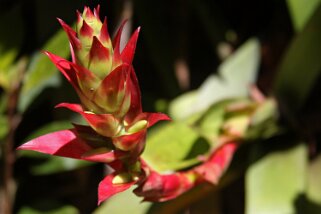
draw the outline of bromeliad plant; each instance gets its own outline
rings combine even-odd
[[[44,52],[72,85],[79,97],[81,104],[61,103],[56,107],[65,107],[81,115],[89,125],[73,124],[74,128],[55,132],[33,139],[17,148],[23,150],[31,150],[54,155],[96,162],[101,162],[110,166],[114,171],[103,179],[99,185],[98,194],[98,204],[117,193],[125,190],[133,185],[137,185],[134,193],[149,201],[164,201],[175,198],[201,182],[208,182],[216,184],[231,160],[234,153],[249,127],[251,117],[260,105],[249,104],[239,111],[248,119],[240,121],[238,116],[229,117],[225,122],[221,132],[220,144],[210,150],[208,154],[203,157],[200,164],[186,170],[166,173],[161,173],[151,168],[141,155],[145,147],[147,129],[160,120],[169,120],[168,116],[162,113],[148,113],[142,111],[141,98],[138,82],[132,63],[140,28],[135,31],[122,51],[120,49],[120,40],[125,21],[120,28],[112,42],[108,33],[106,17],[102,23],[99,17],[99,6],[92,12],[87,6],[82,13],[77,13],[78,18],[75,30],[59,19],[60,23],[67,34],[70,42],[72,62],[48,52]]]
[[[81,15],[78,11],[77,30],[75,31],[60,19],[58,20],[66,32],[70,41],[71,48],[72,62],[48,52],[45,52],[51,60],[72,85],[80,98],[81,104],[61,103],[56,107],[64,107],[81,114],[90,126],[74,124],[73,129],[59,131],[36,138],[18,148],[24,150],[32,150],[49,154],[80,159],[109,164],[116,171],[104,179],[99,186],[99,203],[112,195],[128,188],[144,176],[139,157],[144,148],[147,128],[151,126],[160,120],[169,120],[169,117],[161,113],[147,113],[142,111],[140,92],[138,82],[132,64],[133,57],[140,28],[135,31],[122,52],[120,52],[120,40],[124,22],[112,43],[108,33],[106,18],[102,24],[99,15],[99,6],[92,12],[87,6]]]

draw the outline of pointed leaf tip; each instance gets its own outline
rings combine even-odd
[[[93,34],[94,30],[89,26],[85,20],[83,20],[82,25],[82,27],[80,29],[80,35],[82,36],[91,38],[91,37]]]
[[[169,121],[172,119],[169,116],[163,113],[154,113],[144,112],[140,114],[135,118],[134,122],[145,120],[148,122],[147,128],[151,127],[152,126],[156,123],[160,121]]]
[[[132,35],[122,52],[121,55],[121,59],[126,63],[131,64],[133,60],[135,51],[138,38],[140,30],[140,27],[138,27]]]
[[[107,18],[105,17],[100,31],[99,38],[100,39],[102,43],[107,44],[109,47],[111,42],[110,40],[110,37],[108,31],[107,22]]]
[[[95,114],[91,112],[84,111],[81,105],[77,104],[65,103],[61,103],[56,106],[57,107],[64,107],[69,109],[77,113],[81,114],[91,127],[98,133],[106,137],[110,137],[115,135],[119,130],[119,121],[111,114]]]
[[[86,18],[90,18],[89,19],[94,17],[94,16],[91,10],[88,6],[85,6],[84,11],[84,15]]]
[[[17,150],[30,150],[39,152],[52,155],[81,159],[81,157],[83,154],[91,149],[85,142],[78,137],[74,129],[67,130],[63,130],[47,134],[34,139],[18,147]]]
[[[105,47],[104,47],[96,36],[94,36],[93,39],[92,46],[89,54],[91,62],[90,63],[95,63],[96,60],[98,62],[103,61],[108,61],[110,57],[109,50]],[[93,62],[92,61],[93,59]]]
[[[107,175],[100,183],[98,189],[98,205],[102,204],[101,203],[117,193],[122,192],[128,189],[134,184],[136,183],[135,181],[126,183],[118,184],[113,184],[113,179],[114,179],[116,175],[114,172],[113,174]]]
[[[58,56],[47,51],[42,52],[47,55],[57,68],[65,77],[77,91],[78,88],[78,82],[77,78],[76,73],[72,66],[72,63]]]
[[[118,29],[118,30],[114,38],[112,43],[114,48],[114,50],[115,52],[120,54],[120,49],[119,49],[122,32],[124,27],[127,22],[127,19],[123,21]],[[116,52],[117,51],[119,52]]]
[[[76,32],[68,25],[62,20],[59,18],[57,18],[58,21],[64,30],[66,32],[69,39],[69,41],[73,48],[78,49],[80,48],[81,44],[78,38],[77,37]]]
[[[94,7],[94,15],[97,19],[101,18],[99,17],[100,11],[100,5],[99,3],[95,9]]]

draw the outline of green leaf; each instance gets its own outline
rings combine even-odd
[[[267,99],[264,103],[260,103],[259,105],[251,117],[250,124],[250,126],[246,133],[245,138],[247,140],[251,140],[266,139],[271,137],[283,131],[281,127],[277,124],[278,118],[278,111],[276,103],[274,99]]]
[[[276,116],[277,112],[277,107],[274,99],[267,99],[266,101],[259,106],[258,107],[251,118],[251,125],[254,126],[258,125],[262,123],[263,123],[271,118],[273,118]]]
[[[200,88],[196,108],[200,110],[206,108],[210,105],[223,99],[230,98],[239,97],[243,97],[248,95],[248,90],[250,85],[255,83],[260,59],[260,48],[259,43],[257,39],[250,39],[245,43],[234,53],[229,57],[219,66],[218,70],[219,76],[214,75],[209,77],[203,84]]]
[[[60,80],[57,70],[53,63],[48,59],[48,57],[41,53],[37,53],[32,57],[31,62],[24,79],[18,108],[20,112],[25,111],[35,98],[40,94],[43,89],[47,87],[51,87],[55,86],[59,84]],[[43,48],[43,49],[54,53],[66,59],[69,55],[69,49],[68,40],[63,30],[60,30],[55,34]]]
[[[234,89],[236,94],[240,96],[244,96],[248,94],[248,88],[251,84],[255,83],[257,77],[257,73],[260,61],[260,45],[257,39],[252,38],[246,42],[234,53],[221,64],[219,68],[219,72],[221,75],[224,81],[226,81],[229,86]]]
[[[220,132],[221,127],[224,121],[225,111],[226,105],[231,102],[229,101],[231,100],[227,100],[215,104],[210,107],[202,116],[196,123],[198,130],[202,136],[203,136],[210,142],[211,142],[212,146],[215,146],[216,141]]]
[[[169,109],[169,113],[173,120],[178,120],[186,118],[191,115],[194,111],[193,106],[195,103],[197,98],[198,92],[198,91],[194,90],[196,91],[192,91],[185,93],[182,95],[173,100],[170,104]]]
[[[211,142],[214,147],[218,133],[223,120],[225,102],[215,105],[218,102],[229,98],[244,97],[248,95],[248,87],[255,82],[259,61],[259,44],[256,39],[252,39],[247,42],[222,64],[219,68],[219,74],[222,76],[211,75],[201,86],[198,90],[187,93],[177,98],[170,104],[169,109],[170,114],[174,119],[182,121],[166,125],[153,132],[148,140],[146,149],[143,156],[152,167],[161,172],[186,168],[198,163],[197,155],[205,155],[210,146],[208,142]],[[191,124],[195,123],[195,130],[186,124]]]
[[[14,62],[19,52],[21,46],[23,35],[22,28],[23,30],[22,23],[22,19],[19,13],[20,12],[19,7],[16,7],[11,10],[4,13],[0,16],[0,24],[2,31],[0,35],[0,87],[6,87],[6,86],[10,80],[9,73],[9,68]]]
[[[93,163],[86,161],[79,160],[68,158],[63,157],[49,156],[47,154],[47,160],[42,163],[38,165],[35,165],[31,167],[31,173],[34,175],[45,175],[63,172],[64,171],[68,171],[73,170],[87,166],[91,165]]]
[[[25,140],[25,142],[40,136],[48,133],[57,131],[65,129],[69,129],[73,127],[70,121],[67,121],[63,120],[61,121],[55,121],[47,124],[36,130],[29,135]]]
[[[302,0],[287,0],[288,7],[290,12],[293,24],[297,32],[299,32],[303,29],[305,25],[313,14],[317,8],[320,4],[321,1],[319,0],[308,0],[310,1]]]
[[[274,214],[295,213],[295,208],[294,204],[295,200],[299,194],[304,192],[305,188],[306,180],[305,176],[307,171],[306,167],[307,159],[307,149],[305,145],[299,144],[293,148],[283,151],[279,151],[269,154],[251,166],[246,174],[246,214],[253,214],[261,213],[270,214]]]
[[[146,148],[142,156],[145,161],[154,169],[159,172],[163,172],[177,170],[185,168],[193,165],[199,163],[197,156],[200,155],[206,154],[209,148],[208,142],[203,138],[201,138],[197,132],[186,124],[179,122],[170,122],[156,128],[152,129],[147,139]]]
[[[132,188],[124,192],[118,194],[114,196],[105,202],[99,207],[94,211],[94,214],[106,214],[104,213],[113,214],[120,214],[124,213],[137,214],[142,214],[147,213],[152,204],[153,203],[147,202],[141,202],[141,198],[138,197],[131,191],[135,188]]]
[[[282,103],[281,103],[291,117],[302,107],[315,84],[320,74],[321,68],[321,59],[320,61],[321,50],[321,9],[320,5],[310,20],[305,27],[292,42],[278,70],[278,74],[274,86],[274,93]]]
[[[49,211],[38,210],[30,207],[22,207],[18,213],[19,214],[78,214],[79,212],[75,207],[71,206],[67,205],[69,206],[64,206],[60,208],[53,209]]]
[[[321,155],[318,156],[318,157],[313,160],[312,161],[309,166],[308,169],[308,178],[307,193],[307,197],[312,201],[319,204],[320,207],[321,205],[321,161]]]
[[[248,95],[248,90],[250,85],[255,83],[260,59],[260,49],[258,39],[250,39],[244,44],[232,55],[223,62],[218,69],[219,75],[210,75],[203,83],[198,90],[182,95],[174,100],[170,105],[169,108],[170,115],[175,119],[185,119],[195,113],[204,111],[213,104],[224,99],[239,97],[244,97]]]

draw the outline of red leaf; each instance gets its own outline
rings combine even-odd
[[[49,52],[45,52],[45,53],[66,78],[71,84],[74,88],[82,100],[83,101],[88,104],[93,93],[93,92],[96,88],[99,83],[98,79],[93,73],[86,69],[62,58]],[[83,98],[85,97],[89,98],[87,99]],[[90,105],[93,106],[93,104]]]
[[[70,44],[72,45],[73,49],[79,50],[81,48],[81,44],[79,40],[76,35],[76,32],[62,20],[58,18],[59,23],[60,23],[64,30],[66,32],[69,39]]]
[[[128,123],[132,123],[137,116],[142,112],[141,97],[140,90],[137,78],[134,70],[132,66],[129,77],[129,80],[127,80],[127,90],[130,91],[131,95],[131,103],[130,108],[127,114],[126,115],[126,120]]]
[[[107,19],[105,16],[103,24],[100,31],[99,38],[102,43],[107,45],[107,47],[110,47],[111,45],[110,37],[108,31],[107,23]]]
[[[124,48],[121,54],[121,58],[123,62],[128,64],[131,65],[133,60],[134,55],[136,47],[136,45],[138,37],[140,31],[140,27],[138,27],[131,37],[130,39]]]
[[[236,143],[229,143],[222,146],[216,150],[206,162],[198,166],[191,170],[193,171],[199,175],[201,180],[205,180],[210,183],[217,184],[220,178],[230,163],[235,152],[238,146]]]
[[[83,17],[87,20],[91,20],[95,18],[95,17],[90,8],[86,6],[84,8]]]
[[[89,53],[90,61],[90,63],[93,63],[103,61],[108,61],[110,57],[110,53],[108,49],[102,45],[96,36],[94,36],[93,39],[92,45]]]
[[[114,48],[113,63],[113,68],[115,68],[120,64],[121,64],[120,46],[121,39],[121,35],[125,24],[126,24],[127,20],[125,20],[121,25],[118,30],[114,39],[113,40],[112,44]]]
[[[75,89],[79,89],[79,87],[76,73],[72,66],[70,62],[56,55],[46,51],[44,52],[55,65],[58,69],[72,85]]]
[[[85,20],[83,20],[82,25],[82,26],[79,32],[81,35],[82,36],[91,38],[93,34],[94,30],[89,26]]]
[[[69,130],[64,130],[55,132],[41,136],[30,141],[22,145],[17,148],[19,150],[30,150],[48,154],[79,159],[82,159],[82,155],[92,149],[88,144],[78,137],[74,129]]]
[[[126,81],[128,74],[129,70],[128,72],[129,67],[126,65],[121,65],[114,70],[108,75],[105,78],[97,89],[95,93],[93,98],[98,105],[102,108],[103,108],[108,112],[113,113],[119,110],[120,107],[123,102],[124,97],[126,96],[125,93],[124,89]]]
[[[98,19],[100,19],[99,15],[100,13],[100,7],[99,3],[96,7],[95,9],[94,7],[94,16]]]
[[[82,159],[85,160],[95,162],[109,163],[124,157],[127,155],[125,152],[117,151],[113,150],[113,151],[102,153],[92,153],[91,151],[82,155]]]
[[[145,201],[161,202],[169,200],[174,198],[180,195],[188,190],[193,186],[193,182],[191,182],[185,174],[181,173],[177,173],[166,175],[162,175],[157,173],[153,171],[139,187],[134,190],[134,193],[139,196],[143,196]]]
[[[167,115],[163,113],[152,113],[144,112],[142,113],[137,117],[133,123],[134,123],[140,120],[144,120],[148,121],[148,126],[146,127],[150,127],[152,126],[156,123],[163,120],[171,120],[171,118]]]
[[[56,106],[57,107],[64,107],[76,112],[82,115],[93,129],[103,136],[109,137],[113,136],[117,133],[118,129],[119,121],[111,114],[96,114],[89,112],[84,111],[80,104],[61,103]]]
[[[121,184],[113,184],[112,182],[115,176],[115,173],[114,173],[105,177],[100,183],[98,189],[98,205],[107,199],[116,194],[124,191],[131,187],[132,185],[136,183],[135,181]]]
[[[146,130],[142,130],[133,134],[125,135],[113,138],[113,142],[117,148],[124,150],[122,151],[127,151],[132,150],[136,147],[144,148],[146,136]],[[140,152],[142,152],[141,150]]]

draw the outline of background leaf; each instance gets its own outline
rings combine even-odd
[[[48,211],[39,210],[29,207],[24,207],[17,213],[20,214],[77,214],[79,213],[77,209],[73,207],[68,205],[69,206],[64,206],[60,208],[58,208]]]
[[[95,210],[94,214],[106,214],[104,213],[113,214],[120,214],[124,213],[137,214],[142,214],[147,213],[147,212],[152,204],[153,203],[147,202],[141,202],[141,198],[138,197],[131,191],[135,188],[130,188],[130,189],[124,192],[120,193],[113,197],[108,200]]]
[[[9,72],[9,68],[14,62],[20,50],[21,45],[22,41],[23,35],[22,19],[19,13],[20,7],[16,7],[1,14],[0,19],[0,24],[2,31],[0,35],[0,87],[8,87],[10,79]]]
[[[287,0],[288,7],[290,11],[293,24],[297,32],[299,32],[303,29],[305,25],[308,21],[317,8],[321,1],[319,0],[311,0],[307,1],[303,0]]]
[[[146,147],[142,157],[151,167],[159,172],[171,171],[176,170],[182,169],[190,166],[199,162],[196,156],[206,153],[209,148],[209,144],[205,139],[200,137],[198,133],[186,124],[179,122],[174,122],[174,121],[153,129],[148,136]]]
[[[49,87],[57,86],[59,83],[60,77],[55,66],[44,53],[37,52],[32,58],[24,80],[18,107],[20,112],[23,112],[41,92],[44,88]],[[67,36],[63,30],[59,30],[49,41],[42,49],[56,54],[64,58],[68,58],[69,54],[69,48]]]
[[[309,199],[315,203],[318,203],[321,208],[321,205],[321,161],[321,155],[318,155],[310,164],[308,168],[308,178],[307,195]]]
[[[307,170],[306,166],[307,160],[307,150],[306,145],[300,144],[295,147],[284,151],[279,151],[268,154],[263,158],[252,165],[250,167],[246,175],[246,213],[249,214],[274,214],[295,213],[295,208],[294,203],[298,194],[303,193],[305,189],[306,180],[305,177]]]
[[[250,85],[255,83],[260,59],[260,48],[258,40],[254,39],[250,39],[221,64],[218,69],[219,75],[212,75],[207,78],[197,91],[191,92],[185,95],[184,94],[174,100],[169,107],[169,112],[173,119],[183,119],[195,113],[204,111],[214,103],[224,99],[238,97],[243,97],[248,95],[248,90]],[[187,102],[188,106],[185,105]]]
[[[304,104],[311,91],[320,75],[321,67],[321,62],[320,58],[321,52],[321,27],[321,6],[319,6],[310,20],[305,27],[295,38],[292,42],[279,68],[273,89],[275,94],[286,112],[283,112],[290,116],[297,113]]]

